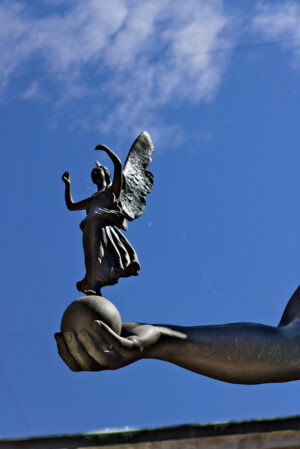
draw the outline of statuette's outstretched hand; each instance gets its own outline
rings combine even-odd
[[[70,175],[68,171],[65,171],[62,176],[62,179],[65,184],[68,183],[70,183]]]

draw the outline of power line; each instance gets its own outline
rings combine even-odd
[[[141,64],[151,63],[166,60],[173,60],[183,58],[187,58],[201,55],[202,54],[208,54],[219,53],[268,47],[290,43],[300,43],[300,39],[285,39],[283,40],[264,42],[260,42],[225,48],[213,49],[205,51],[196,52],[170,56],[159,56],[151,58],[139,59],[139,60],[123,62],[114,64],[105,64],[97,66],[84,68],[79,68],[79,67],[71,69],[48,72],[37,74],[30,74],[10,77],[0,78],[0,83],[30,79],[39,79],[71,74],[76,73],[94,72],[103,69],[111,69]]]

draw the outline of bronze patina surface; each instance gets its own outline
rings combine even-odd
[[[151,162],[151,155],[153,151],[153,146],[149,133],[143,132],[135,141],[130,150],[124,167],[116,154],[105,145],[99,145],[94,149],[104,151],[110,157],[114,165],[114,174],[112,182],[108,168],[102,165],[97,161],[96,166],[91,173],[92,182],[97,185],[97,192],[88,198],[75,203],[72,198],[70,176],[67,171],[63,174],[62,179],[65,184],[65,200],[68,209],[72,211],[86,210],[86,218],[79,224],[83,234],[83,245],[85,260],[86,273],[83,279],[77,283],[78,290],[86,294],[101,295],[101,287],[116,284],[120,277],[136,276],[140,268],[137,254],[120,229],[127,230],[127,220],[132,221],[143,214],[146,205],[145,196],[151,192],[154,180],[152,173],[147,170]]]
[[[90,371],[115,370],[142,359],[159,359],[178,365],[193,372],[231,383],[242,384],[256,384],[274,382],[283,382],[300,379],[300,287],[292,296],[277,327],[254,323],[234,323],[218,325],[184,327],[170,324],[121,323],[116,317],[120,317],[114,306],[105,313],[97,306],[104,299],[94,296],[95,308],[92,299],[88,299],[89,307],[78,310],[78,302],[73,304],[62,320],[61,332],[55,335],[60,356],[72,371]],[[99,191],[85,200],[74,203],[71,196],[69,173],[64,174],[66,205],[71,210],[86,210],[87,216],[81,224],[86,270],[85,278],[77,284],[79,290],[89,295],[100,295],[100,288],[117,282],[120,277],[136,275],[140,267],[135,251],[119,229],[127,229],[126,220],[132,220],[140,216],[144,211],[146,194],[151,191],[153,183],[153,175],[146,170],[150,163],[153,146],[149,135],[144,132],[135,140],[123,169],[118,156],[102,144],[95,149],[105,151],[111,158],[114,164],[115,170],[112,183],[108,170],[100,164],[92,171],[92,179]]]

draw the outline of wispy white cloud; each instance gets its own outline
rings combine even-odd
[[[287,0],[285,1],[276,1],[278,2],[263,1],[258,3],[256,13],[252,21],[251,26],[252,30],[256,33],[260,33],[265,38],[272,40],[284,40],[282,46],[292,52],[294,56],[294,61],[298,66],[300,63],[300,5],[298,1]]]
[[[100,82],[89,83],[85,70],[69,76],[56,77],[57,84],[64,86],[61,102],[88,97],[93,106],[93,121],[105,134],[117,129],[121,132],[149,127],[159,132],[174,132],[174,126],[168,127],[156,119],[158,110],[168,104],[179,105],[182,101],[197,102],[211,100],[219,88],[230,53],[215,53],[210,50],[231,46],[234,39],[231,15],[224,10],[223,0],[152,0],[141,2],[137,0],[111,0],[107,2],[96,0],[79,1],[49,0],[51,8],[45,17],[37,17],[24,1],[15,2],[6,0],[0,6],[0,68],[1,78],[10,77],[22,74],[32,61],[42,63],[45,71],[51,72],[85,68],[97,65],[115,65],[106,76],[102,73]],[[23,95],[28,98],[38,90],[31,85]],[[136,65],[125,64],[133,61],[139,61]]]
[[[2,77],[8,76],[18,68],[22,62],[27,61],[36,56],[42,59],[50,71],[64,70],[84,64],[95,59],[96,54],[100,55],[104,51],[111,37],[122,24],[125,19],[127,12],[122,0],[112,0],[105,2],[90,0],[83,2],[76,0],[63,12],[52,13],[44,17],[36,17],[24,2],[17,2],[5,0],[0,6],[0,47],[2,55],[0,66]],[[63,4],[63,0],[56,3]]]
[[[40,90],[39,85],[37,81],[33,81],[28,88],[20,94],[20,97],[23,99],[27,100],[31,99],[40,95]]]

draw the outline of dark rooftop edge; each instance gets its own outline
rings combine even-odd
[[[293,416],[289,417],[271,418],[249,420],[211,423],[207,424],[190,424],[151,428],[138,429],[114,430],[74,434],[53,435],[41,436],[13,439],[0,439],[0,448],[4,449],[23,448],[27,447],[31,449],[42,447],[46,449],[50,443],[52,448],[64,447],[67,448],[74,448],[83,443],[86,447],[98,444],[106,445],[129,444],[156,441],[206,437],[212,437],[238,434],[261,433],[276,431],[293,430],[300,430],[300,416]]]

